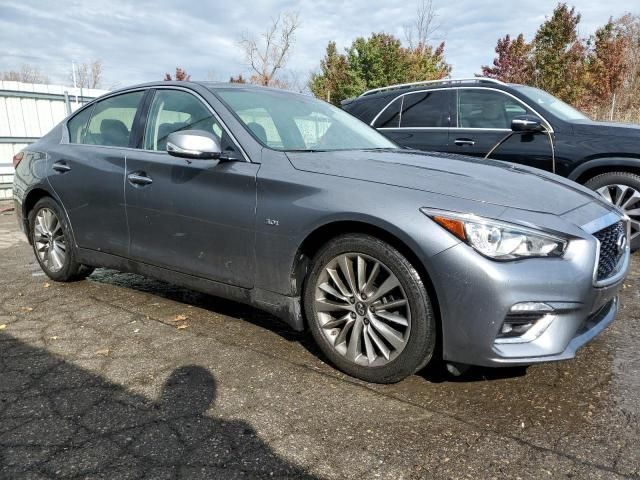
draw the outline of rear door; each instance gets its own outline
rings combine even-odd
[[[187,90],[166,88],[160,88],[155,90],[146,119],[142,148],[127,156],[125,191],[131,240],[130,257],[147,263],[237,286],[248,287],[253,286],[254,258],[254,223],[256,203],[256,175],[260,165],[248,161],[219,119],[202,99]],[[211,132],[219,138],[223,151],[238,161],[190,160],[169,155],[165,150],[168,134],[179,130],[203,130]]]
[[[80,247],[118,255],[126,256],[128,248],[128,233],[124,201],[124,180],[125,158],[134,141],[132,132],[135,118],[144,95],[144,89],[109,97],[82,111],[68,121],[69,143],[62,143],[51,150],[48,165],[50,172],[48,179],[51,186],[62,201],[71,222],[76,241]]]
[[[448,152],[480,157],[484,157],[501,141],[511,134],[511,122],[514,117],[526,114],[536,115],[529,107],[514,97],[499,90],[480,87],[457,88],[457,106],[452,127],[449,132]],[[548,136],[542,133],[516,133],[492,152],[490,158],[509,161],[548,170],[552,170],[551,148]]]
[[[403,146],[428,151],[447,151],[448,133],[451,121],[451,110],[454,99],[451,89],[430,89],[422,91],[407,93],[398,97],[381,112],[373,122],[373,126],[377,128],[387,137]]]

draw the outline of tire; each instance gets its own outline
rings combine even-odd
[[[69,282],[84,279],[93,272],[94,268],[76,262],[76,254],[70,226],[64,213],[57,202],[50,197],[44,197],[38,201],[29,213],[28,218],[30,230],[31,242],[37,260],[41,268],[50,279],[60,282]]]
[[[608,172],[594,177],[588,180],[585,184],[588,188],[598,192],[607,200],[622,208],[629,216],[631,220],[631,237],[630,247],[632,252],[640,249],[640,215],[635,213],[631,214],[629,212],[640,209],[640,176],[629,172]],[[632,199],[633,194],[637,194],[637,199]]]
[[[319,347],[333,365],[349,375],[372,383],[395,383],[414,373],[426,365],[433,355],[436,343],[436,325],[430,298],[418,272],[404,256],[390,245],[372,236],[361,234],[347,234],[332,239],[319,250],[311,262],[311,267],[305,281],[304,294],[305,315],[312,334]],[[351,283],[344,271],[351,272]]]

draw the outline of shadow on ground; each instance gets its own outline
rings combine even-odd
[[[0,334],[0,447],[0,478],[33,478],[42,476],[96,478],[202,478],[316,478],[275,454],[248,423],[215,418],[216,380],[207,369],[194,365],[177,368],[165,383],[160,400],[155,401],[130,393],[121,387],[60,359],[44,350],[31,347],[5,334]]]

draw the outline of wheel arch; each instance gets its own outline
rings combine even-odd
[[[441,339],[441,319],[438,295],[430,274],[417,253],[407,240],[402,238],[390,229],[361,220],[334,220],[319,226],[312,231],[305,237],[297,251],[291,273],[293,291],[295,295],[303,295],[308,270],[312,259],[322,246],[335,237],[346,234],[357,233],[371,235],[391,245],[403,255],[417,271],[431,299],[433,312],[436,318],[437,332],[437,338]]]
[[[578,183],[583,184],[596,176],[606,173],[620,171],[640,175],[640,158],[610,157],[586,161],[577,167],[569,174],[568,178]]]
[[[40,200],[45,197],[49,197],[55,201],[61,208],[66,218],[70,231],[73,240],[73,244],[76,245],[75,234],[67,210],[57,196],[52,192],[42,186],[36,186],[27,193],[22,203],[22,218],[24,225],[24,230],[27,234],[28,240],[31,245],[31,234],[29,220],[29,215],[31,211],[37,203]]]

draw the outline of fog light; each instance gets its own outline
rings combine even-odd
[[[533,341],[543,333],[553,320],[554,316],[552,314],[554,309],[546,303],[538,302],[523,302],[512,306],[503,323],[495,341],[497,343],[523,343]]]
[[[551,312],[554,310],[551,306],[545,303],[541,302],[522,302],[514,305],[510,308],[510,312],[518,313],[521,312],[542,312],[546,313]]]

